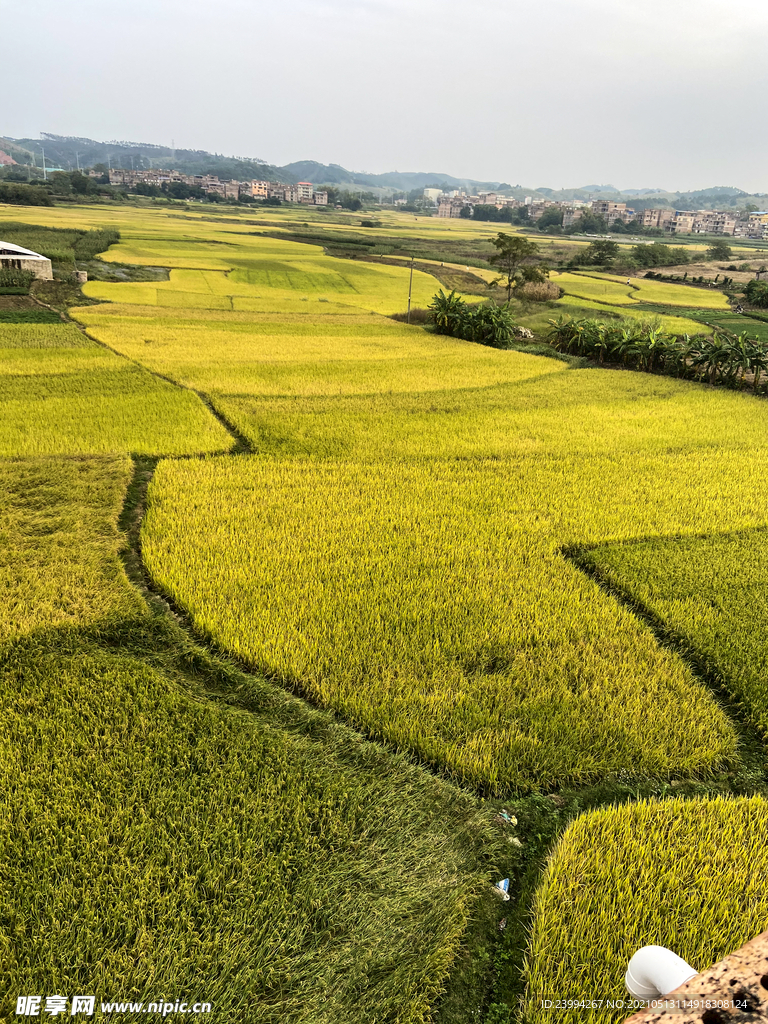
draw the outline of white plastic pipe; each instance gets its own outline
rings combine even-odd
[[[680,957],[667,948],[655,945],[649,945],[642,948],[635,953],[629,962],[625,977],[626,987],[630,995],[637,999],[648,999],[666,995],[695,976],[699,973]]]

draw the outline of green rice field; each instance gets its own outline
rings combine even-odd
[[[603,577],[608,585],[624,593],[654,617],[679,642],[692,652],[731,693],[734,700],[748,713],[764,736],[768,736],[768,640],[763,629],[743,626],[762,622],[768,610],[768,590],[761,550],[766,536],[763,529],[744,531],[719,531],[708,536],[682,537],[600,547],[583,552],[584,563]]]

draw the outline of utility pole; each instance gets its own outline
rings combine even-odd
[[[77,171],[80,172],[81,168],[80,169],[79,158],[79,153],[76,152],[76,159]]]
[[[42,159],[44,176],[44,180],[47,181],[47,173],[46,169],[45,158],[44,147],[41,146],[42,154]]]
[[[414,262],[414,257],[412,254],[411,261],[410,269],[409,288],[408,300],[407,319],[407,323],[410,324],[411,303],[412,289],[413,272]]]

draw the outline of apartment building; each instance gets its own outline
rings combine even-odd
[[[438,204],[438,216],[452,218],[461,216],[461,212],[464,207],[473,205],[469,202],[470,197],[458,195],[453,196],[445,196],[441,198]]]
[[[675,212],[670,209],[650,209],[636,212],[635,217],[638,221],[640,226],[644,228],[659,228],[663,230],[670,230],[674,220]]]
[[[622,219],[627,210],[627,204],[603,200],[596,200],[591,203],[592,212],[605,218],[608,223],[612,223],[616,219]]]
[[[768,239],[768,211],[757,211],[736,222],[734,233],[737,237],[744,237],[761,240]]]
[[[536,221],[548,209],[552,207],[559,206],[556,202],[543,200],[545,201],[535,201],[527,205],[529,219],[532,221]]]
[[[737,219],[734,214],[715,211],[698,211],[694,220],[693,233],[700,233],[722,235],[733,235]]]

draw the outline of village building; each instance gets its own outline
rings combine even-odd
[[[37,253],[14,244],[0,241],[0,270],[7,270],[27,271],[33,273],[36,278],[43,280],[53,280],[51,260]]]
[[[298,199],[298,202],[303,203],[313,203],[313,194],[314,192],[312,183],[306,182],[299,182],[296,187]]]

